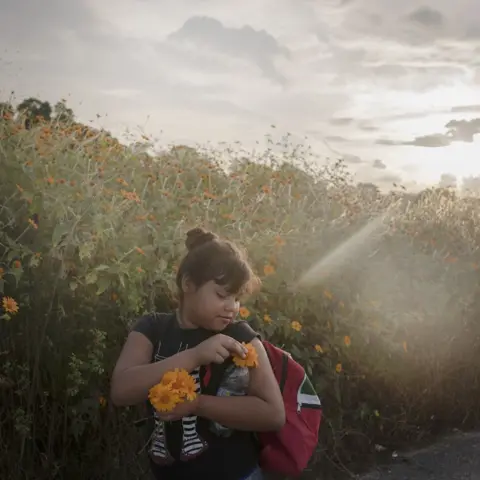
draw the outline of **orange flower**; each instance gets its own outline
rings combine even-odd
[[[217,198],[216,196],[207,190],[204,191],[204,196],[207,198],[214,200]]]
[[[264,266],[264,273],[266,276],[273,275],[271,274],[275,273],[275,269],[272,265],[268,264]]]
[[[135,249],[139,254],[144,255],[145,255],[145,254],[144,250],[139,247],[135,247]]]
[[[100,396],[99,399],[99,405],[103,408],[107,405],[107,401],[105,397],[104,396]]]
[[[21,262],[18,260],[14,261],[13,264],[14,268],[20,269],[21,267]]]
[[[349,347],[351,344],[351,338],[349,336],[345,336],[344,338],[344,342],[345,346]]]
[[[176,370],[165,373],[162,379],[161,384],[165,385],[170,387],[174,393],[179,395],[180,398],[185,398],[190,401],[194,400],[196,397],[196,385],[195,380],[186,370],[182,369],[174,369]]]
[[[246,344],[244,341],[242,344],[245,348],[246,346],[247,352],[245,358],[242,358],[238,356],[233,355],[233,361],[237,366],[242,367],[247,367],[252,368],[258,366],[258,354],[254,346],[250,343]]]
[[[296,331],[299,332],[301,331],[302,327],[301,323],[297,321],[292,321],[291,324],[291,328]]]
[[[0,269],[0,279],[2,279],[3,275],[5,272],[5,271],[1,266]]]
[[[323,348],[320,346],[322,345],[316,344],[314,347],[317,353],[323,353]]]
[[[151,388],[149,392],[149,398],[150,402],[155,409],[161,412],[169,412],[173,410],[181,401],[179,395],[172,391],[169,385],[164,385],[160,383]]]
[[[18,313],[19,309],[17,302],[12,298],[10,297],[4,297],[2,300],[2,305],[5,312],[8,313],[14,314]]]
[[[267,194],[271,193],[271,189],[270,186],[266,185],[265,185],[261,187],[263,188],[262,189],[263,193]]]
[[[285,244],[285,242],[278,234],[275,238],[275,244],[278,246],[284,246]]]
[[[336,368],[335,366],[335,370],[337,373],[341,373],[342,371],[342,365],[341,363],[337,363]]]
[[[122,189],[120,192],[123,197],[128,200],[133,201],[137,203],[140,203],[140,199],[136,192],[132,192],[126,191]]]
[[[239,309],[239,313],[242,318],[246,318],[250,316],[250,312],[246,307],[242,307]]]

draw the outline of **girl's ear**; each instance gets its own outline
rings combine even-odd
[[[184,275],[181,283],[183,293],[192,293],[195,291],[195,287],[193,283],[187,275]]]

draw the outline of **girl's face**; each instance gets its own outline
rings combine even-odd
[[[191,322],[197,326],[203,328],[216,332],[220,332],[235,320],[239,310],[239,302],[236,296],[227,292],[225,288],[214,281],[210,281],[198,288],[186,282],[183,295],[184,310]]]

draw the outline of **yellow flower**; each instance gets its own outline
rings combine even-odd
[[[151,388],[149,392],[149,398],[150,402],[154,408],[158,411],[163,412],[169,412],[173,410],[181,401],[179,395],[172,390],[170,386],[164,385],[160,383]]]
[[[317,353],[323,353],[323,348],[320,346],[322,345],[316,344],[314,347]]]
[[[246,318],[250,316],[250,312],[246,307],[242,307],[239,309],[239,313],[242,318]]]
[[[275,273],[275,269],[272,265],[268,264],[266,266],[265,264],[263,271],[264,269],[264,274],[267,276],[271,275]]]
[[[246,344],[244,341],[242,344],[245,348],[246,346],[247,352],[245,358],[242,358],[238,356],[233,355],[233,361],[237,366],[242,367],[248,367],[252,368],[258,366],[258,354],[254,346],[250,343]]]
[[[324,295],[327,299],[331,300],[333,299],[333,295],[329,290],[325,290],[324,293]]]
[[[345,336],[344,339],[344,343],[348,348],[351,344],[351,338],[349,336]]]
[[[17,302],[12,298],[10,297],[4,297],[2,300],[2,305],[5,312],[8,313],[14,314],[18,313],[19,309]]]
[[[162,379],[161,384],[170,388],[174,393],[179,395],[180,398],[185,398],[190,401],[194,400],[196,397],[196,386],[194,378],[184,369],[175,369],[175,370],[165,373]]]
[[[272,319],[270,315],[269,314],[265,314],[263,318],[263,319],[266,324],[268,324],[272,323]]]
[[[302,325],[297,321],[292,321],[291,324],[291,328],[296,331],[299,332],[301,331],[302,327]]]
[[[342,365],[341,363],[337,363],[336,367],[335,368],[335,369],[337,373],[341,373],[342,371]]]

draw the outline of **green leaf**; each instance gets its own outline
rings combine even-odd
[[[70,229],[68,225],[69,224],[61,223],[55,227],[52,237],[52,243],[54,247],[57,246],[62,239],[64,235],[68,233]]]
[[[96,272],[92,271],[87,274],[85,280],[87,285],[90,285],[96,283],[97,281],[98,276],[97,276]]]
[[[90,242],[86,242],[88,243],[84,243],[79,246],[79,257],[81,261],[91,258],[92,253],[94,250],[94,244]]]
[[[97,283],[98,287],[96,294],[99,295],[103,294],[110,286],[111,283],[109,278],[107,277],[101,277],[98,281]]]
[[[98,272],[101,271],[105,271],[109,269],[110,267],[108,265],[102,264],[98,266],[93,269]]]

